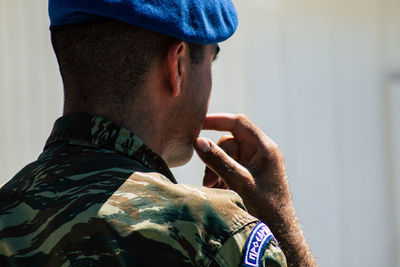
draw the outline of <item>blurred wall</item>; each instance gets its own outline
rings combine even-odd
[[[214,67],[214,84],[210,112],[224,112],[245,113],[279,144],[284,153],[296,210],[312,249],[321,266],[400,266],[399,254],[400,250],[400,78],[400,0],[252,0],[236,2],[240,18],[240,24],[237,34],[227,42],[221,44],[221,54]],[[23,166],[37,157],[50,131],[53,121],[62,114],[62,88],[56,62],[50,46],[46,1],[0,0],[0,183],[7,181]],[[188,165],[173,170],[179,181],[194,184],[201,184],[203,165],[195,155]],[[216,140],[222,134],[206,132],[201,134]]]

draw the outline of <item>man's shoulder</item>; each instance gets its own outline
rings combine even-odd
[[[154,172],[135,171],[114,193],[104,205],[104,215],[113,210],[119,213],[125,213],[137,218],[140,221],[148,219],[148,220],[161,223],[173,223],[177,222],[182,223],[194,223],[201,227],[207,228],[212,223],[216,229],[217,224],[226,230],[234,232],[246,224],[258,220],[246,212],[245,208],[241,199],[238,194],[230,190],[214,189],[198,186],[173,183],[160,173]],[[135,207],[137,213],[132,213],[131,207]],[[210,233],[212,229],[206,229]]]
[[[99,211],[99,216],[106,220],[111,227],[123,237],[135,236],[136,240],[138,235],[145,239],[149,247],[159,244],[163,244],[182,254],[192,262],[202,262],[206,259],[211,259],[224,244],[228,240],[244,227],[258,220],[246,212],[241,199],[237,194],[230,190],[210,189],[204,187],[172,183],[164,176],[155,172],[137,172],[129,177],[126,181],[108,200]],[[197,252],[191,255],[190,251]],[[142,244],[144,248],[147,244]]]
[[[248,258],[253,260],[256,250],[259,261],[269,266],[286,266],[285,257],[267,226],[246,212],[241,198],[232,190],[214,189],[198,186],[171,183],[167,178],[157,172],[136,172],[129,177],[126,181],[102,207],[99,214],[114,230],[127,239],[133,238],[142,240],[141,244],[144,250],[152,251],[153,246],[165,247],[165,251],[170,251],[188,262],[197,265],[208,265],[212,260],[219,266],[236,266],[245,260],[245,249],[249,249]],[[261,246],[256,248],[250,247],[252,243]],[[191,251],[195,253],[191,255]]]

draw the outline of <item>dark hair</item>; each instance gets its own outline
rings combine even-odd
[[[175,42],[180,41],[175,38],[118,21],[112,20],[107,20],[60,28],[51,28],[51,38],[53,46],[59,65],[64,84],[65,101],[81,101],[85,104],[98,103],[105,100],[109,103],[110,99],[120,104],[126,104],[141,93],[140,89],[142,85],[144,76],[158,57],[166,56],[169,47]],[[188,43],[190,56],[193,64],[200,64],[204,57],[204,46],[202,45]]]

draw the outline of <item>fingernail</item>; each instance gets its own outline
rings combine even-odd
[[[197,147],[203,152],[204,152],[204,153],[209,151],[210,149],[210,144],[206,138],[203,138],[201,137],[197,139],[196,142]]]

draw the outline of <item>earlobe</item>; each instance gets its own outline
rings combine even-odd
[[[168,61],[168,78],[170,85],[170,89],[173,96],[177,96],[181,93],[181,89],[184,75],[185,71],[185,67],[184,63],[185,55],[187,48],[186,44],[181,41],[175,43],[171,45],[168,51],[167,61]]]

